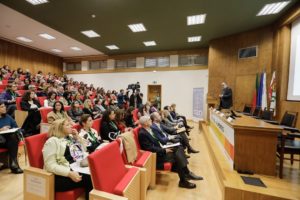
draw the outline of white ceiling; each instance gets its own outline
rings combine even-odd
[[[0,37],[7,40],[26,46],[46,52],[57,56],[64,57],[84,56],[97,55],[103,54],[103,53],[82,43],[75,40],[53,29],[18,12],[0,3]],[[41,37],[38,35],[42,33],[47,33],[57,38],[53,40],[48,40]],[[20,41],[15,38],[23,36],[34,41],[30,43]],[[79,47],[82,51],[74,51],[69,48],[74,46]],[[56,53],[50,50],[53,49],[59,49],[63,51],[60,53]]]

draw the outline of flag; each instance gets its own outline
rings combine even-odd
[[[267,90],[266,86],[267,88],[266,83],[266,72],[264,72],[263,75],[263,79],[262,83],[263,81],[262,91],[262,95],[261,108],[263,111],[266,107],[267,109]]]
[[[274,111],[274,117],[276,114],[276,81],[275,77],[276,79],[276,74],[274,70],[272,77],[269,88],[268,95],[270,103],[270,109],[273,109]]]
[[[257,100],[256,107],[261,107],[262,105],[262,100],[263,86],[263,72],[260,76],[259,87],[258,86],[257,96]]]
[[[255,90],[254,91],[252,101],[252,109],[255,109],[257,102],[257,95],[259,87],[259,78],[257,73],[256,75]]]

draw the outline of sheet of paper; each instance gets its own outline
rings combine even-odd
[[[13,133],[19,130],[19,128],[11,128],[13,129],[9,129],[4,131],[0,131],[0,134],[4,134]]]
[[[180,146],[180,143],[179,142],[177,143],[164,145],[161,147],[164,148],[164,149],[173,147]]]
[[[29,174],[27,174],[26,177],[26,192],[27,192],[40,196],[44,198],[46,195],[46,183],[45,178]]]
[[[84,174],[89,174],[90,176],[90,171],[89,167],[80,167],[80,163],[79,162],[75,162],[71,164],[70,165],[71,169],[76,172]]]

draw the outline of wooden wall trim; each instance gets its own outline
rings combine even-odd
[[[299,2],[289,10],[287,12],[277,23],[277,27],[275,28],[279,28],[283,26],[289,25],[295,21],[296,19],[300,17],[300,2]]]
[[[138,68],[120,69],[101,69],[97,70],[79,71],[65,71],[64,74],[86,74],[105,73],[114,73],[139,72],[163,71],[177,71],[196,70],[203,70],[208,69],[208,66],[182,66],[178,67],[164,67],[158,68],[154,67],[148,68]]]
[[[63,62],[74,62],[89,61],[102,60],[113,59],[117,60],[126,59],[133,59],[139,57],[154,57],[163,56],[178,55],[197,54],[204,55],[208,55],[208,48],[202,48],[200,49],[183,50],[167,51],[152,52],[138,53],[133,54],[113,55],[109,56],[105,55],[85,56],[75,57],[70,57],[64,58]]]

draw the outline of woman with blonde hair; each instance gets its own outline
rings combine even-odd
[[[91,115],[93,119],[99,118],[101,115],[99,114],[101,113],[95,110],[93,105],[91,99],[86,99],[84,102],[83,107],[84,105],[83,112],[84,114],[88,114]]]
[[[44,168],[49,172],[55,174],[55,192],[62,192],[81,187],[85,187],[85,195],[86,199],[89,199],[89,192],[93,189],[92,184],[90,176],[85,174],[80,174],[77,172],[71,170],[70,165],[75,162],[79,162],[84,159],[87,155],[85,146],[83,140],[79,137],[76,129],[72,129],[71,125],[67,119],[61,119],[54,121],[49,131],[49,138],[46,142],[42,150],[43,154],[44,164]]]

